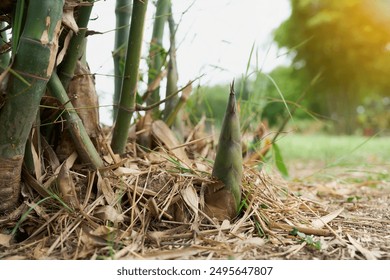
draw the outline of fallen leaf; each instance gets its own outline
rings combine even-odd
[[[124,218],[122,214],[121,214],[113,207],[109,205],[105,205],[107,206],[102,206],[97,208],[94,212],[94,216],[103,220],[104,221],[112,221],[110,222],[116,223],[123,222]]]
[[[133,175],[140,175],[142,172],[137,168],[122,167],[118,167],[114,172],[114,174],[118,176],[121,176],[126,175],[124,176]]]
[[[344,208],[340,208],[326,215],[312,221],[312,223],[311,223],[313,227],[319,229],[323,227],[331,221],[340,215],[344,210]]]
[[[78,206],[79,204],[75,187],[71,173],[69,167],[67,163],[68,160],[62,164],[59,172],[57,178],[57,184],[62,197],[65,202],[73,206]]]
[[[105,199],[109,205],[113,205],[115,202],[115,194],[111,187],[110,180],[109,182],[108,178],[102,178],[102,177],[99,171],[98,174],[98,180],[97,184],[98,188],[103,194]]]
[[[224,220],[223,221],[220,228],[221,231],[225,230],[230,229],[231,225],[230,221],[226,219]]]
[[[10,242],[12,238],[12,235],[1,234],[0,232],[0,245],[5,246],[3,247],[9,248],[10,246]]]
[[[156,139],[163,143],[174,156],[188,167],[190,167],[192,164],[191,160],[188,157],[185,151],[185,147],[176,148],[180,146],[180,144],[174,134],[170,129],[163,121],[159,120],[153,122],[152,127],[152,133]]]
[[[181,192],[180,192],[183,199],[187,205],[192,210],[195,215],[195,220],[197,219],[198,215],[198,211],[199,211],[198,207],[199,203],[199,198],[194,187],[193,186],[189,186],[186,188],[181,190]]]
[[[255,237],[251,238],[245,239],[239,242],[240,244],[245,245],[252,245],[259,246],[259,247],[264,245],[265,243],[264,239],[258,237]]]

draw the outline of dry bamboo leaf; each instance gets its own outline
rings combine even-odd
[[[368,260],[377,260],[377,258],[374,253],[369,250],[364,248],[354,239],[347,233],[347,236],[352,245],[361,253],[362,253],[364,257]],[[378,254],[379,256],[380,258],[380,254]]]
[[[50,177],[44,184],[39,183],[36,178],[35,178],[25,169],[23,169],[22,172],[24,180],[24,181],[28,186],[32,188],[42,197],[47,197],[51,195],[48,191],[49,188],[54,181],[56,181],[56,177],[54,176]]]
[[[89,234],[96,237],[100,237],[106,240],[108,240],[112,241],[112,239],[120,234],[119,230],[113,227],[105,226],[103,225],[96,228],[96,229],[89,232]]]
[[[182,97],[185,100],[187,100],[190,95],[192,91],[192,82],[189,82],[186,86],[182,91],[181,99]]]
[[[136,141],[140,146],[144,148],[151,149],[152,147],[152,139],[151,128],[153,120],[153,119],[150,112],[146,112],[145,116],[141,117],[139,121],[137,122],[135,127],[136,131]]]
[[[57,185],[61,194],[61,196],[65,202],[73,206],[73,207],[79,205],[75,188],[75,184],[74,184],[72,175],[71,174],[67,164],[66,165],[66,162],[61,165],[61,167],[59,173],[57,177]]]
[[[140,175],[142,172],[138,169],[140,168],[122,167],[118,167],[114,172],[115,175],[120,176],[138,175]]]
[[[45,137],[41,137],[41,142],[45,157],[46,158],[49,160],[49,163],[53,171],[57,169],[60,165],[59,159],[58,158],[55,152],[52,147],[47,141]]]
[[[254,246],[259,247],[264,246],[265,242],[264,239],[257,237],[251,237],[253,238],[248,238],[240,241],[239,244],[246,245],[256,245]]]
[[[107,242],[113,242],[113,239],[120,235],[120,232],[116,229],[115,228],[102,225],[91,231],[90,231],[86,228],[86,226],[81,235],[81,240],[87,249],[91,249],[96,250],[96,247],[102,247],[107,246]]]
[[[35,146],[31,140],[31,152],[34,164],[34,167],[35,177],[41,184],[42,182],[42,165],[39,154],[37,152],[35,148]]]
[[[111,187],[111,184],[108,178],[102,178],[102,177],[99,171],[98,174],[98,180],[97,185],[99,190],[102,192],[105,199],[109,205],[114,205],[115,203],[115,194]]]
[[[331,221],[337,217],[343,212],[344,208],[340,208],[324,216],[314,220],[311,223],[314,228],[319,229],[323,227]]]
[[[94,79],[87,66],[85,66],[79,61],[77,61],[75,72],[73,77],[69,84],[67,94],[70,100],[81,120],[87,133],[95,147],[99,150],[100,149],[99,145],[98,136],[100,135],[100,131],[98,107],[98,99],[94,83]],[[61,137],[60,142],[57,148],[57,154],[60,159],[66,157],[75,150],[75,143],[71,136],[69,131],[65,130]]]
[[[148,232],[148,237],[158,245],[160,246],[160,244],[161,240],[165,238],[167,236],[165,232],[159,231],[154,231],[149,233]]]
[[[109,205],[107,205],[105,206],[97,207],[95,211],[94,212],[94,216],[103,220],[104,221],[110,221],[114,223],[115,224],[122,222],[123,222],[124,218],[122,214],[118,212],[115,208]]]
[[[196,170],[200,171],[201,172],[210,172],[210,167],[207,165],[202,163],[196,162]]]
[[[146,156],[150,163],[155,164],[159,164],[165,162],[166,162],[166,154],[163,154],[159,152],[154,152],[154,151],[150,153],[146,155]]]
[[[74,10],[72,9],[65,9],[62,16],[62,23],[72,30],[73,32],[77,34],[79,30],[78,26],[74,17]]]
[[[199,210],[198,205],[199,207],[199,198],[196,191],[194,187],[190,185],[186,188],[182,189],[181,192],[180,192],[183,199],[187,205],[192,211],[195,215],[195,220],[197,220]]]
[[[230,229],[231,225],[230,221],[226,219],[227,220],[223,220],[222,225],[221,223],[220,230],[222,231]]]
[[[153,122],[152,127],[152,132],[155,138],[166,146],[170,152],[174,154],[176,158],[189,167],[190,167],[192,163],[190,159],[188,157],[185,151],[184,147],[176,148],[174,148],[180,145],[180,144],[174,134],[170,129],[163,121],[159,120]]]
[[[80,118],[82,121],[88,136],[90,136],[94,144],[96,144],[95,138],[97,138],[100,133],[101,129],[99,123],[99,106],[97,94],[96,92],[94,79],[90,72],[88,66],[84,66],[80,61],[78,61],[76,67],[74,76],[69,85],[68,94],[69,97]]]
[[[63,46],[61,50],[57,56],[56,64],[57,66],[62,62],[65,55],[67,51],[70,41],[72,37],[73,33],[71,30],[66,36],[64,40]]]
[[[12,239],[12,235],[2,234],[0,232],[0,245],[5,247],[8,248],[10,247],[10,242]]]

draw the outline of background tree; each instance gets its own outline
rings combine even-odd
[[[293,59],[293,66],[296,70],[296,78],[308,82],[321,72],[321,78],[310,92],[311,108],[326,116],[335,120],[337,132],[353,133],[356,127],[356,107],[362,103],[363,96],[374,95],[385,95],[388,76],[390,69],[390,57],[389,53],[390,35],[389,21],[384,16],[386,11],[390,10],[390,2],[386,1],[349,0],[311,0],[291,0],[292,14],[275,32],[275,40],[281,48],[287,48]]]

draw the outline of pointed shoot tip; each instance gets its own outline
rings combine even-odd
[[[234,92],[234,78],[230,86],[230,94],[232,95],[236,94]]]

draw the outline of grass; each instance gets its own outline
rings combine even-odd
[[[352,161],[350,162],[363,161],[377,163],[390,163],[390,138],[386,137],[370,138],[358,136],[343,136],[317,135],[289,134],[279,140],[278,143],[285,159],[286,160],[317,160],[329,163],[336,161]]]
[[[368,177],[370,176],[376,179],[390,179],[390,137],[376,137],[370,138],[358,136],[334,136],[319,134],[315,135],[289,134],[277,140],[285,162],[289,169],[312,169],[313,173],[326,173],[335,175],[342,170],[347,171],[353,178],[356,171],[365,172]]]

